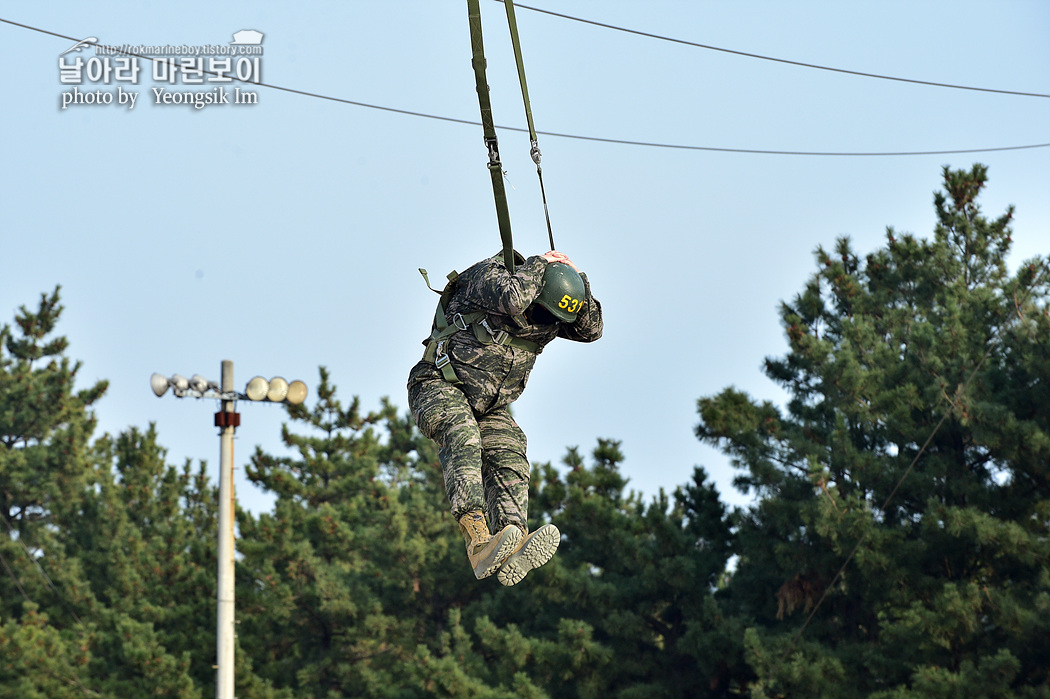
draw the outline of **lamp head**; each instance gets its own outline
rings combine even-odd
[[[269,389],[266,397],[268,401],[276,402],[280,402],[284,400],[288,394],[289,384],[284,378],[278,376],[271,379],[269,383]]]
[[[294,405],[299,405],[307,398],[307,388],[305,383],[299,380],[295,380],[289,384],[286,397],[287,402]]]
[[[169,380],[165,377],[157,373],[153,373],[150,378],[150,385],[152,390],[157,397],[162,397],[169,387]]]
[[[208,390],[209,384],[205,378],[198,374],[194,374],[189,380],[189,386],[195,391],[202,393]]]
[[[262,376],[256,376],[251,379],[246,386],[245,393],[250,400],[255,401],[259,401],[265,399],[269,390],[269,383]]]

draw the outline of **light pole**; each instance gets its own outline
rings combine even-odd
[[[235,547],[234,528],[233,440],[236,427],[240,426],[240,414],[236,412],[236,399],[282,403],[299,404],[306,400],[307,386],[301,381],[286,382],[282,377],[275,377],[269,381],[258,376],[250,380],[242,394],[233,389],[233,361],[223,360],[221,364],[221,384],[211,382],[196,374],[189,379],[177,374],[170,378],[154,373],[150,380],[152,391],[160,398],[170,386],[177,397],[214,398],[221,400],[221,407],[214,417],[214,425],[220,428],[220,457],[217,594],[217,658],[216,699],[234,699],[234,651],[235,597],[234,574]]]

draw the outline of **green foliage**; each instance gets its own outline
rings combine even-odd
[[[715,697],[1050,698],[1050,404],[1044,394],[1050,379],[1050,266],[1039,258],[1007,271],[1012,212],[987,220],[976,203],[987,173],[977,165],[971,171],[944,170],[944,191],[934,196],[938,222],[931,241],[888,231],[886,246],[860,259],[846,239],[816,253],[818,269],[798,296],[781,308],[789,352],[766,361],[765,372],[791,395],[783,409],[730,388],[699,401],[698,438],[721,447],[739,469],[738,486],[757,495],[752,507],[728,512],[701,467],[680,487],[646,501],[627,489],[619,441],[599,439],[589,461],[573,446],[559,468],[536,463],[530,487],[530,528],[554,521],[564,536],[557,556],[513,588],[474,578],[448,507],[435,446],[387,401],[366,414],[356,398],[344,406],[323,366],[314,405],[288,406],[284,457],[256,451],[246,472],[277,500],[269,513],[238,512],[236,696],[246,699],[294,699],[457,697],[561,699]],[[53,335],[61,310],[57,288],[0,335],[0,697],[206,697],[214,694],[217,495],[202,464],[169,465],[153,425],[95,438],[93,408],[107,384],[76,390],[78,364],[66,359],[67,341]]]
[[[203,463],[194,471],[188,462],[180,469],[164,463],[164,450],[157,444],[153,425],[145,433],[132,428],[114,438],[105,436],[95,444],[95,486],[83,494],[74,519],[66,523],[63,549],[77,554],[76,564],[89,584],[83,594],[83,613],[100,626],[99,641],[108,644],[97,650],[91,673],[96,677],[109,677],[114,695],[136,696],[147,691],[160,694],[158,687],[168,687],[173,696],[192,696],[213,680],[215,599],[216,490],[208,484]]]
[[[51,295],[42,294],[36,313],[22,306],[15,318],[18,335],[7,325],[0,326],[0,477],[4,486],[0,491],[0,513],[8,530],[17,530],[22,537],[32,538],[35,524],[45,523],[57,508],[61,507],[82,490],[87,466],[85,459],[87,442],[94,427],[94,419],[88,410],[105,392],[108,383],[102,381],[87,389],[76,391],[74,385],[80,362],[73,364],[63,354],[69,342],[63,337],[49,338],[62,312],[57,287]]]
[[[68,697],[82,697],[89,692],[81,681],[86,681],[82,668],[87,662],[87,656],[74,634],[62,631],[51,624],[48,615],[39,611],[39,606],[26,600],[23,604],[19,620],[0,620],[0,699],[64,699]]]
[[[85,648],[90,636],[58,589],[68,580],[75,589],[78,579],[61,567],[66,558],[56,540],[58,524],[90,482],[91,466],[88,440],[95,421],[87,409],[106,391],[105,381],[85,390],[75,391],[74,383],[79,366],[63,356],[68,343],[64,337],[49,338],[62,312],[57,287],[51,295],[42,295],[36,312],[21,307],[16,315],[17,334],[9,325],[0,326],[0,524],[0,565],[0,696],[53,697],[80,695],[81,685],[87,678]]]
[[[662,493],[646,506],[634,492],[625,496],[626,481],[618,471],[623,458],[618,442],[600,439],[591,469],[585,466],[577,449],[571,448],[564,461],[567,471],[564,478],[548,464],[541,467],[532,482],[530,527],[553,520],[563,532],[558,555],[517,587],[503,590],[478,604],[474,613],[509,621],[529,637],[558,641],[557,647],[566,652],[565,624],[575,630],[578,650],[552,664],[544,684],[552,697],[654,697],[701,696],[726,691],[730,666],[738,661],[730,629],[721,619],[713,595],[724,573],[732,542],[724,508],[701,468],[696,470],[693,483],[677,490],[672,500]],[[536,672],[544,671],[537,652]]]
[[[533,481],[531,527],[554,518],[564,533],[562,549],[554,559],[513,589],[474,580],[457,527],[449,515],[434,445],[420,436],[409,416],[400,416],[386,402],[379,412],[362,415],[357,400],[344,408],[323,367],[314,408],[289,407],[292,422],[282,434],[294,457],[278,457],[256,452],[248,476],[278,495],[273,513],[254,517],[241,512],[239,587],[242,649],[257,661],[259,675],[298,697],[357,696],[606,697],[699,695],[725,680],[728,639],[710,630],[718,621],[712,593],[724,573],[731,540],[723,506],[699,469],[694,483],[645,507],[634,494],[625,498],[618,443],[600,440],[593,468],[586,468],[574,448],[567,458],[568,474],[564,480],[547,464]]]
[[[766,360],[766,374],[791,394],[785,412],[731,389],[699,401],[699,439],[722,447],[742,472],[736,483],[758,495],[757,504],[736,516],[739,564],[724,597],[728,611],[750,622],[747,641],[754,696],[1021,696],[1050,682],[1045,638],[1050,629],[1047,615],[1050,505],[1050,421],[1043,392],[1050,378],[1047,307],[1050,281],[1046,259],[1029,260],[1012,276],[1007,269],[1012,209],[993,221],[983,217],[976,199],[987,178],[984,166],[965,171],[943,170],[945,192],[934,195],[938,221],[932,241],[888,230],[886,246],[860,260],[845,238],[838,241],[834,254],[817,248],[818,270],[795,299],[780,309],[790,353]]]
[[[165,464],[152,427],[145,435],[133,429],[113,439],[107,436],[90,443],[95,421],[89,409],[107,388],[104,381],[79,392],[74,386],[79,367],[63,355],[69,343],[62,337],[50,338],[61,312],[58,290],[42,297],[37,313],[22,308],[16,317],[20,338],[7,325],[0,329],[5,352],[0,356],[0,493],[4,497],[0,518],[7,530],[0,538],[0,549],[5,575],[0,578],[0,696],[104,696],[201,696],[190,671],[191,658],[210,636],[200,624],[215,616],[208,598],[215,596],[205,571],[212,569],[210,547],[199,542],[214,540],[212,493],[207,489],[202,472],[192,477],[187,466],[181,474]],[[212,665],[210,656],[197,661],[198,669]]]
[[[285,425],[282,439],[298,456],[277,458],[257,451],[247,472],[256,483],[278,495],[273,513],[255,517],[240,512],[242,563],[238,566],[242,648],[261,663],[260,672],[276,686],[292,689],[297,697],[358,696],[405,696],[397,680],[417,658],[416,647],[427,635],[429,617],[444,620],[448,609],[471,594],[462,577],[447,576],[451,551],[461,552],[450,518],[442,517],[441,488],[433,482],[436,459],[433,450],[388,403],[378,413],[361,414],[357,399],[344,409],[323,367],[315,408],[289,407],[289,415],[307,434],[295,433]],[[385,445],[377,425],[385,425],[388,436]],[[448,583],[464,586],[461,592]]]

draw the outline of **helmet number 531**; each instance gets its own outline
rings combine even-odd
[[[583,304],[580,300],[572,298],[568,295],[565,295],[558,304],[560,308],[564,309],[571,313],[576,313]]]

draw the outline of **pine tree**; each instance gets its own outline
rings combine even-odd
[[[83,584],[57,540],[58,522],[75,509],[75,503],[90,482],[92,471],[90,438],[96,422],[89,408],[104,394],[107,384],[103,381],[81,391],[74,388],[80,365],[66,358],[67,339],[52,334],[62,312],[58,287],[50,295],[42,294],[36,312],[22,306],[15,317],[16,331],[6,324],[0,327],[0,525],[0,690],[0,696],[51,697],[81,696],[87,678],[85,650],[91,634],[77,615],[75,600]]]
[[[677,489],[670,499],[662,490],[648,505],[635,493],[625,494],[627,482],[619,470],[624,457],[617,441],[600,439],[593,453],[593,466],[586,466],[577,448],[570,448],[564,460],[565,477],[546,463],[534,473],[530,503],[530,527],[553,520],[562,531],[562,543],[554,559],[513,589],[497,591],[483,603],[464,612],[499,620],[506,630],[522,636],[519,671],[526,672],[550,697],[716,697],[727,685],[725,656],[734,650],[713,598],[730,554],[731,537],[724,506],[701,468],[695,470],[693,482]]]
[[[983,216],[976,200],[986,182],[987,170],[978,164],[968,171],[943,170],[944,191],[934,194],[938,222],[931,241],[888,230],[886,246],[860,260],[844,237],[832,253],[817,249],[818,269],[799,296],[780,310],[790,349],[786,357],[766,360],[766,374],[791,394],[785,411],[731,388],[699,402],[698,437],[722,448],[742,471],[737,485],[754,493],[758,502],[737,517],[739,564],[726,593],[726,607],[750,624],[745,643],[749,667],[735,668],[754,696],[1003,697],[1050,697],[1050,657],[1044,640],[1050,632],[1050,421],[1044,394],[1050,375],[1047,347],[1050,276],[1046,259],[1028,261],[1012,276],[1007,269],[1012,208],[994,221]]]
[[[95,421],[89,409],[106,389],[105,381],[83,391],[73,389],[79,365],[65,357],[68,341],[53,334],[62,309],[57,291],[43,296],[37,313],[22,308],[16,318],[20,338],[6,325],[0,328],[0,497],[4,498],[0,556],[0,697],[75,697],[204,696],[214,684],[216,494],[204,474],[204,464],[194,473],[188,462],[181,470],[167,465],[152,426],[144,433],[133,427],[115,437],[92,438]],[[262,689],[253,696],[267,697],[265,682],[245,670],[243,683]]]
[[[90,669],[96,688],[115,696],[163,695],[184,697],[205,696],[214,684],[215,640],[215,595],[217,494],[206,478],[203,462],[194,470],[188,460],[181,469],[166,464],[165,450],[157,444],[155,427],[151,425],[144,433],[133,427],[115,437],[103,436],[95,445],[96,462],[94,486],[80,495],[78,509],[69,520],[60,522],[62,549],[87,583],[76,602],[95,628]]]
[[[36,313],[22,306],[15,318],[20,337],[6,324],[0,327],[0,482],[0,514],[8,534],[16,533],[28,541],[55,512],[81,492],[90,467],[87,459],[89,439],[95,426],[95,420],[89,409],[105,392],[108,382],[102,381],[87,389],[76,390],[74,383],[81,363],[72,363],[63,355],[69,344],[65,337],[50,337],[62,312],[58,287],[50,295],[42,294]]]
[[[379,412],[362,415],[358,398],[344,408],[323,367],[315,407],[290,406],[289,415],[306,434],[283,427],[283,440],[298,456],[277,458],[257,450],[247,471],[253,481],[278,496],[273,513],[254,517],[240,512],[242,562],[239,566],[242,646],[275,687],[292,689],[297,697],[358,696],[413,696],[404,684],[412,676],[418,645],[437,635],[427,624],[438,614],[443,619],[457,598],[443,572],[458,537],[433,499],[441,490],[429,482],[417,460],[435,456],[420,438],[414,445],[407,424],[388,403]]]
[[[462,537],[450,514],[434,444],[419,434],[410,415],[399,415],[386,400],[379,411],[363,415],[356,397],[347,408],[340,401],[324,367],[314,408],[288,407],[293,424],[282,429],[284,443],[296,451],[295,457],[276,457],[257,451],[247,472],[254,481],[278,495],[272,514],[240,515],[239,605],[241,646],[268,682],[299,697],[359,696],[364,697],[547,697],[550,688],[574,683],[593,669],[591,629],[584,621],[552,619],[552,626],[539,635],[486,615],[485,597],[508,592],[493,579],[477,582],[466,559]]]

